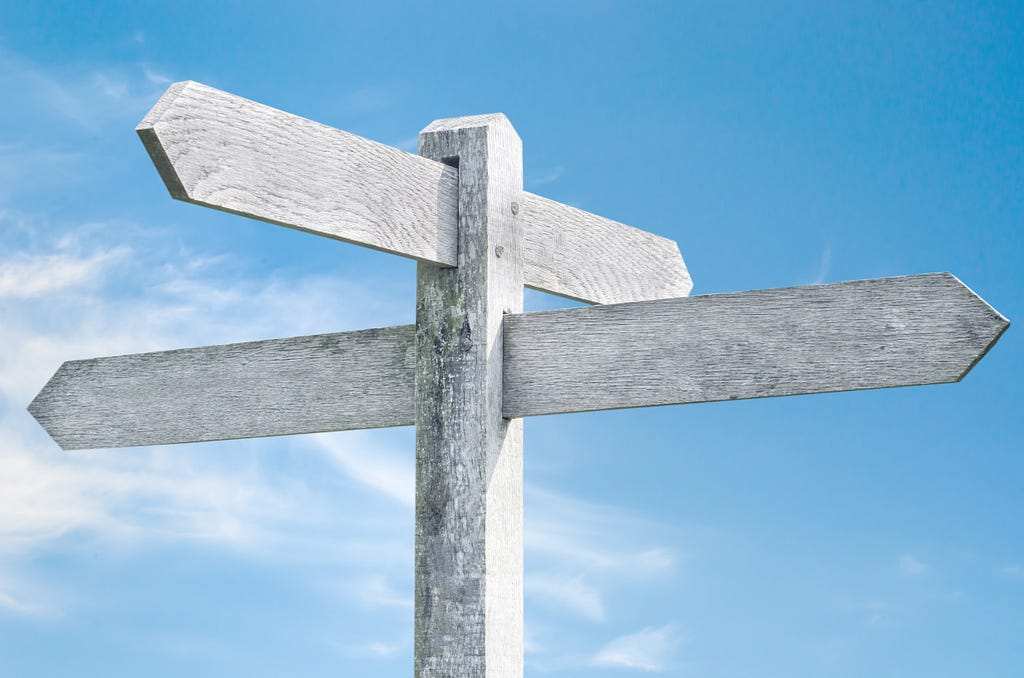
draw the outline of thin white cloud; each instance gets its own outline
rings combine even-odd
[[[527,488],[528,522],[527,545],[531,552],[556,557],[582,571],[611,573],[643,579],[671,572],[676,565],[677,557],[670,548],[639,543],[635,541],[663,530],[662,526],[619,507],[582,500],[533,486]]]
[[[559,164],[558,166],[547,168],[529,176],[526,181],[527,185],[533,187],[543,186],[555,182],[565,174],[565,168]]]
[[[369,653],[375,656],[384,658],[393,656],[404,649],[407,644],[403,642],[394,642],[390,643],[377,641],[369,643],[366,647]]]
[[[29,116],[34,123],[47,116],[53,116],[94,134],[108,123],[122,124],[125,117],[136,118],[154,102],[167,84],[150,64],[126,67],[92,63],[88,64],[70,64],[59,67],[45,68],[18,53],[0,48],[0,84],[6,91],[18,93],[20,114]]]
[[[73,89],[30,60],[10,51],[0,48],[0,87],[9,92],[18,92],[23,104],[28,99],[91,131],[96,129],[95,119],[87,105]]]
[[[401,610],[411,611],[413,607],[413,601],[411,591],[403,593],[397,589],[381,573],[374,573],[354,579],[346,585],[348,595],[366,606],[371,607],[397,608]]]
[[[600,592],[596,587],[585,582],[582,577],[571,577],[548,573],[532,573],[524,579],[526,596],[532,596],[553,604],[559,608],[588,621],[597,622],[605,621],[606,617],[605,607]]]
[[[257,441],[168,447],[67,454],[60,452],[23,408],[63,360],[217,342],[227,336],[247,339],[303,333],[349,316],[343,300],[354,296],[348,281],[302,276],[290,284],[277,277],[263,283],[244,278],[225,279],[223,267],[153,249],[128,258],[126,249],[102,249],[102,227],[95,225],[54,237],[48,247],[39,233],[19,239],[37,244],[0,262],[0,289],[5,299],[0,335],[0,494],[0,608],[10,614],[35,615],[48,608],[46,582],[27,588],[22,577],[11,574],[26,557],[68,534],[127,545],[184,540],[213,543],[272,559],[308,558],[316,563],[343,562],[357,568],[399,566],[412,559],[404,540],[407,506],[389,515],[377,509],[371,529],[345,517],[367,501],[363,495],[337,496],[329,480],[332,471],[361,472],[360,483],[377,478],[377,491],[385,480],[355,463],[361,459],[389,458],[390,450],[372,454],[379,443],[371,436],[327,446],[350,465],[329,463],[328,457],[301,456],[319,469],[306,478],[270,473],[258,451],[268,444]],[[278,454],[289,446],[285,440],[274,445]],[[211,448],[231,450],[226,459]],[[160,260],[174,261],[170,266],[153,266]],[[336,533],[341,525],[348,525],[343,537]]]
[[[347,110],[354,114],[376,113],[393,107],[396,100],[395,92],[392,88],[382,85],[362,87],[344,96],[344,103]]]
[[[7,199],[21,191],[31,188],[74,185],[81,181],[86,155],[76,151],[66,151],[48,147],[34,148],[21,144],[0,144],[0,200]],[[2,216],[0,211],[0,217],[9,226],[15,218]]]
[[[119,246],[85,255],[64,253],[16,256],[4,261],[0,259],[0,298],[31,298],[54,293],[69,287],[93,283],[113,260],[130,255],[130,247]]]
[[[366,658],[384,660],[390,659],[400,653],[408,650],[410,646],[409,640],[403,639],[390,641],[370,640],[360,643],[340,643],[336,642],[330,643],[341,655],[347,657]]]
[[[911,554],[905,554],[900,557],[898,564],[898,568],[901,575],[905,577],[919,577],[927,574],[930,570],[929,566]]]
[[[418,152],[418,136],[410,136],[412,137],[407,137],[396,142],[392,145],[400,149],[414,154]]]
[[[0,261],[0,279],[8,293],[0,335],[0,491],[0,573],[68,533],[132,546],[161,541],[201,541],[251,553],[260,558],[346,563],[345,578],[359,586],[333,590],[372,607],[408,610],[410,595],[394,584],[411,568],[410,515],[414,500],[414,454],[372,431],[297,437],[275,443],[317,470],[297,478],[270,472],[259,451],[268,443],[246,442],[65,454],[58,451],[23,408],[63,360],[409,322],[405,290],[390,297],[377,283],[371,294],[363,284],[325,275],[251,279],[237,260],[221,255],[160,251],[164,238],[134,234],[135,255],[102,246],[109,240],[101,223],[63,233],[18,237],[33,247]],[[533,487],[527,488],[528,596],[557,614],[601,624],[612,614],[604,600],[608,592],[630,586],[645,586],[673,573],[679,557],[662,543],[664,527],[620,509]],[[44,607],[45,586],[28,595],[14,585],[2,588],[4,609],[26,615]],[[339,569],[312,585],[330,587]],[[33,296],[11,296],[15,289],[33,289]],[[393,319],[387,322],[367,321],[366,314]],[[358,314],[345,300],[360,299]],[[64,270],[58,277],[47,277],[54,267]],[[232,452],[223,460],[216,446]]]
[[[93,73],[93,81],[95,89],[105,96],[116,101],[123,101],[129,94],[129,87],[128,83],[124,78],[100,72]]]
[[[676,651],[685,639],[673,625],[658,627],[648,627],[634,633],[617,637],[602,648],[593,656],[592,663],[594,667],[628,669],[650,672],[663,672],[671,668]]]
[[[40,593],[30,577],[22,575],[16,575],[11,572],[0,569],[0,615],[41,618],[57,616],[52,601],[44,601],[45,595]]]
[[[151,68],[150,66],[143,64],[141,67],[146,80],[155,85],[166,86],[173,82],[172,78]]]
[[[343,438],[330,434],[316,434],[308,436],[309,444],[318,448],[342,471],[354,479],[382,493],[404,505],[412,507],[415,501],[415,473],[412,460],[412,455],[365,445],[365,436],[356,431]]]
[[[831,247],[826,246],[822,253],[818,272],[811,284],[819,285],[825,283],[828,277],[830,271],[832,254]]]
[[[528,566],[525,579],[525,592],[529,600],[542,606],[547,612],[595,623],[604,623],[612,613],[604,600],[611,591],[648,586],[655,582],[663,583],[674,574],[679,559],[672,549],[656,543],[667,538],[663,526],[618,507],[583,500],[529,485],[526,489],[526,545]]]
[[[1020,578],[1024,579],[1024,565],[1018,564],[1010,564],[1001,568],[1001,573],[1006,576],[1012,578]]]

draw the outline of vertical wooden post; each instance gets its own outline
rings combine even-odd
[[[517,678],[523,675],[523,529],[522,422],[502,419],[502,314],[521,312],[523,300],[521,203],[522,197],[522,150],[518,135],[503,114],[437,120],[419,134],[420,155],[456,166],[459,171],[458,267],[450,268],[419,264],[417,294],[416,449],[417,456],[416,507],[415,672],[416,678]]]

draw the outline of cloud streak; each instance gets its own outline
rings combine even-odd
[[[930,571],[930,567],[911,554],[905,554],[900,557],[898,565],[900,574],[905,577],[913,578],[922,576],[926,574]]]
[[[271,562],[292,562],[318,568],[309,585],[381,613],[406,615],[412,606],[411,514],[414,503],[415,459],[407,430],[321,434],[284,439],[65,454],[58,451],[23,408],[63,360],[336,330],[339,325],[366,326],[366,312],[396,315],[407,305],[345,278],[314,275],[252,279],[241,262],[229,256],[167,251],[158,234],[135,233],[133,250],[103,245],[110,240],[102,223],[75,229],[35,228],[29,220],[20,224],[21,239],[35,244],[0,261],[0,296],[7,301],[0,339],[6,349],[0,356],[0,605],[7,614],[26,616],[60,612],[60,581],[30,583],[18,566],[37,552],[68,537],[133,549],[164,543],[203,543]],[[665,527],[620,509],[532,486],[527,488],[527,596],[551,617],[605,625],[616,611],[608,602],[610,592],[662,582],[675,573],[679,556],[665,545]],[[264,449],[302,466],[302,473],[279,473]],[[379,308],[354,312],[345,300],[374,297]],[[369,655],[384,658],[398,651],[387,641],[374,652],[367,644],[359,647]],[[566,653],[556,642],[540,650],[548,662]],[[575,664],[586,665],[590,652],[577,649]]]
[[[395,456],[371,436],[317,442],[324,454],[301,458],[316,469],[306,478],[273,473],[261,452],[270,443],[242,441],[195,446],[179,446],[69,454],[60,453],[23,408],[62,360],[210,343],[229,338],[299,333],[351,315],[342,300],[353,297],[349,281],[305,276],[291,283],[276,278],[260,282],[244,278],[225,280],[222,267],[205,266],[201,259],[153,248],[130,257],[127,247],[102,248],[103,228],[95,224],[48,238],[32,232],[29,242],[46,241],[0,260],[0,301],[4,301],[4,322],[0,324],[0,514],[0,606],[10,614],[37,615],[45,591],[30,594],[17,563],[68,535],[135,546],[156,542],[187,541],[209,543],[257,554],[263,559],[301,558],[302,552],[319,562],[347,562],[359,567],[411,561],[395,531],[404,531],[406,507],[390,513],[391,529],[374,524],[375,531],[354,527],[338,538],[338,516],[352,514],[366,492],[339,496],[330,492],[331,475],[351,475],[375,492],[410,493],[394,482],[396,464],[376,468],[362,460]],[[277,442],[278,454],[297,454],[311,444]],[[20,223],[19,234],[33,226]]]
[[[663,672],[670,669],[676,650],[686,639],[671,625],[659,627],[649,627],[633,633],[615,638],[597,652],[593,657],[592,665],[596,667],[630,669],[652,672]]]
[[[78,286],[93,283],[113,260],[130,255],[130,248],[122,246],[104,250],[100,250],[84,257],[63,253],[51,254],[39,256],[17,256],[0,263],[0,298],[32,298],[60,291],[72,286]]]

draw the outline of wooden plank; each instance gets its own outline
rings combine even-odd
[[[413,423],[414,325],[65,362],[28,408],[31,413],[64,450],[192,442],[366,428],[409,425]]]
[[[174,83],[136,129],[173,198],[398,254],[436,265],[456,265],[457,173],[442,163],[414,155],[193,82]],[[688,295],[692,283],[675,242],[526,192],[521,199],[524,228],[524,282],[529,287],[593,303],[612,303]]]
[[[520,312],[523,304],[522,253],[522,151],[519,136],[502,114],[435,121],[420,134],[420,153],[434,159],[457,158],[459,171],[459,267],[446,269],[421,264],[418,271],[417,304],[416,436],[417,456],[416,507],[415,670],[416,678],[457,678],[514,677],[523,675],[523,522],[522,421],[502,419],[502,314]]]
[[[524,314],[506,320],[504,414],[509,417],[670,404],[690,403],[951,382],[960,380],[1004,332],[1009,322],[949,273],[943,273],[805,287],[766,290]]]
[[[172,84],[136,129],[173,198],[442,265],[456,265],[457,176],[450,167],[194,82]]]
[[[1009,325],[1005,319],[947,273],[916,276],[525,314],[510,314],[506,319],[503,400],[506,417],[947,382],[960,380]],[[63,449],[163,444],[413,424],[413,325],[399,327],[66,362],[28,408]]]
[[[524,244],[525,280],[528,287],[592,303],[605,304],[688,296],[693,286],[691,279],[675,241],[539,196],[525,193],[523,207],[526,230]]]

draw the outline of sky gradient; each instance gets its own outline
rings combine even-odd
[[[408,428],[192,445],[62,453],[24,409],[63,360],[410,323],[414,318],[414,262],[171,200],[133,129],[171,81],[191,79],[412,152],[418,131],[436,118],[502,111],[524,139],[525,189],[677,240],[700,294],[943,271],[953,273],[1013,322],[1024,320],[1024,7],[1019,3],[701,3],[300,3],[286,11],[277,3],[0,3],[0,362],[0,674],[7,676],[407,676],[412,672],[413,430]],[[960,384],[532,418],[525,422],[527,676],[898,677],[1019,676],[1024,662],[1024,344],[1014,326]],[[528,292],[528,310],[572,305],[554,297]]]

